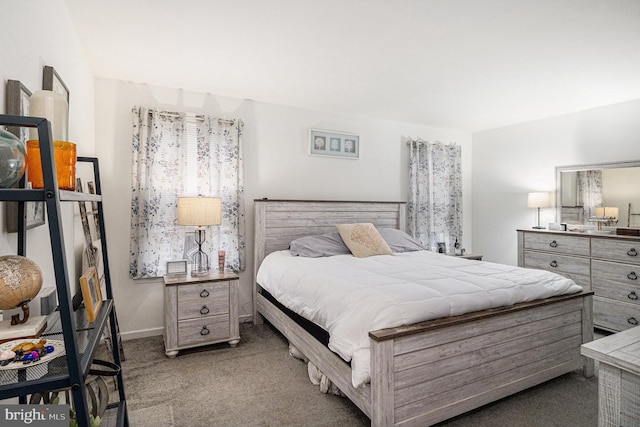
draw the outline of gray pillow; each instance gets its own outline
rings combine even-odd
[[[401,230],[390,228],[378,228],[378,231],[392,251],[395,253],[423,250],[427,250],[427,248],[425,247],[409,235]]]
[[[307,236],[293,240],[290,244],[289,249],[292,255],[306,257],[324,257],[345,254],[352,254],[345,244],[337,231],[320,235],[312,236]]]

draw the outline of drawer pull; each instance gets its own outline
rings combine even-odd
[[[208,326],[203,326],[200,332],[200,335],[205,336],[209,334],[210,332],[210,330],[206,327]]]
[[[205,305],[204,304],[200,310],[200,312],[203,316],[204,315],[208,314],[210,310],[209,311],[208,307]]]
[[[556,260],[552,260],[554,261],[551,261],[550,266],[552,267],[556,267],[558,266],[558,262]]]
[[[627,254],[628,256],[632,256],[634,257],[638,255],[638,253],[635,248],[631,248],[628,252],[627,250]]]
[[[628,298],[631,300],[638,300],[639,297],[638,296],[635,291],[632,291],[628,294]]]
[[[205,298],[209,296],[209,292],[205,289],[200,292],[200,296],[201,298]]]
[[[638,277],[637,276],[635,272],[630,272],[632,273],[627,274],[627,278],[631,280],[637,280]]]
[[[633,317],[629,317],[631,318],[627,319],[628,323],[635,326],[636,325],[638,325],[638,320]]]
[[[557,243],[554,239],[549,245],[550,247],[555,248],[559,245]]]

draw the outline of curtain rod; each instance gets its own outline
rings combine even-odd
[[[180,113],[176,113],[161,111],[157,111],[157,113],[163,115],[171,117],[180,117]],[[204,120],[205,116],[204,115],[200,115],[189,113],[185,113],[186,116],[189,117],[197,119]],[[235,121],[235,119],[229,119],[217,118],[218,122],[228,123],[229,124],[233,124]]]

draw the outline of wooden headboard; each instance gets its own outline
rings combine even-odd
[[[329,201],[279,200],[259,199],[254,201],[255,238],[254,243],[254,264],[256,271],[265,256],[274,251],[288,249],[290,242],[295,239],[304,236],[321,234],[336,230],[335,224],[348,223],[368,222],[380,227],[397,228],[405,231],[406,218],[405,212],[406,202]]]
[[[299,237],[322,234],[332,231],[337,231],[335,224],[368,222],[380,227],[396,228],[404,231],[406,227],[406,202],[398,202],[297,200],[284,200],[256,199],[254,203],[254,284],[257,271],[265,256],[274,251],[288,249],[290,242]]]

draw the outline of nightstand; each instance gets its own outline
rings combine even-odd
[[[240,341],[238,312],[237,310],[239,275],[229,271],[220,272],[216,270],[205,276],[178,275],[174,276],[164,276],[165,289],[164,287],[164,334],[165,354],[169,357],[176,357],[178,350],[223,342],[228,342],[231,347],[235,347]]]

